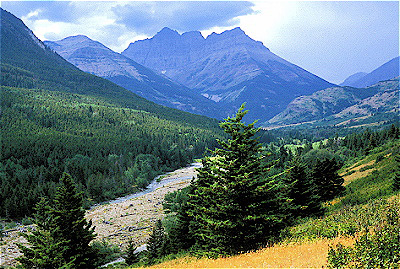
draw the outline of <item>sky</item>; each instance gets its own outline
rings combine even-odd
[[[260,41],[275,54],[333,83],[340,83],[349,76],[358,72],[370,72],[386,62],[399,55],[399,1],[298,1],[292,0],[282,1],[159,1],[155,2],[145,1],[3,1],[0,6],[18,17],[42,40],[59,40],[68,36],[82,34],[102,43],[116,52],[120,52],[127,48],[130,42],[152,37],[164,27],[168,27],[180,33],[199,30],[205,38],[213,32],[219,33],[239,26],[251,38]]]

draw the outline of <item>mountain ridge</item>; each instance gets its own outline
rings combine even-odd
[[[198,92],[221,105],[229,108],[232,114],[243,102],[247,102],[247,106],[256,116],[251,119],[267,120],[279,112],[293,99],[298,96],[311,93],[318,90],[334,85],[287,61],[272,53],[262,42],[253,40],[240,27],[225,31],[219,34],[213,33],[205,38],[201,36],[200,32],[179,33],[168,28],[164,28],[151,38],[140,40],[130,44],[121,54],[126,56],[147,67],[172,79]]]
[[[214,103],[200,95],[193,92],[189,89],[182,85],[177,84],[161,74],[157,74],[151,70],[139,64],[131,59],[113,51],[99,42],[91,39],[85,36],[80,35],[68,37],[58,41],[45,41],[44,43],[50,47],[67,60],[79,68],[84,71],[107,79],[149,100],[159,104],[189,112],[217,118],[224,113]]]
[[[389,80],[394,78],[400,76],[399,67],[399,62],[400,56],[394,58],[383,64],[369,73],[365,73],[361,72],[355,74],[349,77],[343,82],[339,85],[348,86],[360,88],[363,88],[374,85],[380,81]]]
[[[355,88],[347,86],[329,88],[313,93],[312,95],[302,96],[295,99],[289,104],[285,110],[274,117],[267,122],[265,126],[275,126],[293,124],[299,124],[307,122],[330,121],[334,122],[336,121],[353,119],[359,117],[375,117],[384,118],[385,113],[393,113],[398,116],[398,99],[399,77],[393,79],[380,82],[367,88]],[[391,118],[388,115],[387,119]]]

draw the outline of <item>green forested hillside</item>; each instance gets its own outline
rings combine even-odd
[[[72,175],[85,195],[87,204],[103,201],[142,188],[158,173],[185,165],[196,156],[200,156],[207,147],[213,147],[216,139],[222,135],[215,120],[154,104],[104,79],[82,72],[43,45],[21,21],[8,12],[1,10],[1,118],[0,195],[0,216],[11,218],[20,218],[30,215],[33,206],[40,196],[52,196],[62,172],[66,171]]]
[[[199,126],[206,126],[215,125],[216,121],[204,117],[183,112],[179,110],[167,108],[149,101],[105,79],[83,72],[52,51],[47,47],[25,26],[21,20],[1,8],[1,86],[7,86],[25,88],[36,88],[95,96],[116,104],[126,107],[157,113],[159,117],[192,124]]]
[[[96,202],[134,191],[144,186],[158,173],[185,165],[192,160],[194,156],[200,156],[207,147],[211,147],[217,135],[213,128],[197,128],[190,125],[160,118],[155,114],[140,110],[125,108],[95,98],[82,95],[62,93],[54,91],[2,87],[2,115],[1,119],[2,151],[0,162],[1,183],[0,187],[1,216],[20,217],[30,214],[32,206],[40,196],[51,195],[55,188],[55,184],[63,171],[69,172],[75,179],[86,194],[87,198]]]

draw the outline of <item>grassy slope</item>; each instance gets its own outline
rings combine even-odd
[[[266,248],[258,251],[230,257],[213,260],[207,259],[198,259],[191,257],[185,257],[152,266],[154,268],[198,268],[217,267],[221,268],[264,267],[270,268],[307,267],[320,268],[326,265],[329,247],[339,242],[345,245],[352,245],[360,232],[366,228],[370,228],[379,224],[385,214],[390,204],[396,208],[400,208],[400,193],[395,193],[390,189],[391,177],[394,168],[394,155],[400,151],[400,140],[388,143],[372,151],[370,155],[343,168],[342,173],[345,178],[345,183],[349,190],[345,196],[336,199],[327,204],[328,212],[323,218],[306,220],[302,223],[290,228],[286,238],[282,243],[270,248]],[[376,162],[377,156],[384,156],[382,160]]]

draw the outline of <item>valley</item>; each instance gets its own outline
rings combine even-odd
[[[168,26],[144,39],[137,31],[135,42],[125,39],[126,49],[118,53],[86,35],[80,34],[53,41],[41,41],[24,22],[43,14],[40,9],[21,19],[1,8],[0,158],[0,268],[52,268],[93,269],[111,262],[106,268],[167,267],[302,267],[333,268],[347,266],[394,268],[399,267],[400,235],[400,192],[399,56],[369,72],[358,72],[344,81],[340,87],[282,58],[238,27],[205,34],[197,30],[181,31]]]

